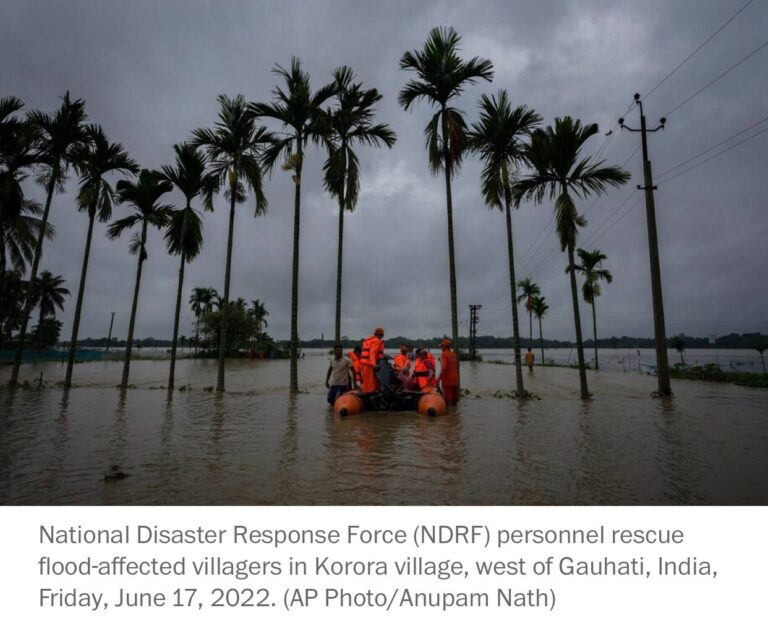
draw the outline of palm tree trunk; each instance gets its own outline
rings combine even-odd
[[[599,370],[598,353],[597,331],[596,328],[596,317],[595,298],[593,296],[591,304],[592,304],[593,324],[594,350],[595,352],[595,370]]]
[[[529,313],[529,342],[528,340],[529,347],[532,347],[532,311],[530,302],[532,301],[530,296],[527,300],[527,304],[528,308],[527,309]]]
[[[544,364],[544,348],[543,343],[542,322],[541,317],[539,317],[538,320],[539,321],[541,354],[541,361],[542,367]]]
[[[135,285],[126,346],[124,364],[121,385],[121,389],[124,390],[128,387],[131,356],[133,343],[135,320],[137,309],[144,255],[147,233],[147,221],[145,218],[142,224],[141,243],[139,250],[138,262]]]
[[[89,222],[80,280],[73,324],[72,332],[68,354],[67,367],[64,382],[64,387],[68,389],[71,385],[72,374],[76,351],[78,334],[88,265],[96,210],[94,203],[89,210]]]
[[[764,357],[764,353],[762,352],[760,352],[761,360],[763,368],[763,372],[765,375],[766,371],[766,367]]]
[[[339,219],[338,242],[337,265],[336,301],[335,330],[335,334],[334,343],[340,343],[341,339],[340,331],[341,327],[341,307],[342,273],[343,239],[344,220],[346,167],[345,160],[345,148],[342,144],[342,172],[341,189],[339,193]]]
[[[9,383],[14,386],[17,382],[22,358],[24,342],[29,319],[34,303],[33,289],[36,278],[39,265],[41,258],[45,232],[55,186],[54,184],[57,179],[57,170],[54,170],[47,189],[46,201],[42,218],[42,222],[39,234],[37,238],[27,294],[22,314],[19,331],[17,346],[11,376]]]
[[[298,391],[298,349],[299,345],[298,326],[298,300],[299,266],[300,226],[301,175],[302,164],[302,140],[300,136],[297,140],[297,153],[299,157],[295,177],[294,223],[291,304],[290,360],[290,393],[295,395]]]
[[[452,332],[452,336],[457,352],[457,378],[460,382],[460,352],[457,305],[457,294],[453,226],[453,214],[451,184],[450,154],[447,141],[448,137],[448,131],[444,108],[441,117],[442,123],[444,167],[446,191],[446,195],[448,230],[449,262],[449,276]]]
[[[581,398],[585,400],[590,398],[587,382],[580,317],[578,301],[578,294],[575,270],[574,249],[572,244],[568,244],[569,270],[573,303],[574,319],[577,343],[577,351],[581,392]]]
[[[516,396],[522,399],[525,395],[522,370],[521,350],[519,334],[518,309],[516,298],[516,280],[514,264],[514,249],[510,205],[509,200],[510,196],[508,191],[505,191],[505,207],[509,273],[512,316],[514,349],[516,389]]]
[[[196,313],[196,319],[195,342],[194,351],[195,357],[196,357],[198,353],[199,339],[199,317],[200,319],[199,313]]]
[[[187,214],[191,212],[189,201],[187,203],[182,220],[181,235],[181,258],[178,281],[172,344],[168,386],[168,390],[172,391],[174,389],[175,377],[175,369],[177,346],[181,303],[184,278],[184,274],[186,255],[184,252],[186,223],[187,219]]]
[[[227,333],[229,306],[229,295],[231,275],[231,259],[233,247],[233,235],[234,225],[237,182],[231,184],[230,197],[231,201],[228,234],[227,253],[226,259],[225,276],[224,295],[220,310],[221,314],[219,340],[217,385],[216,392],[225,392],[226,337]]]

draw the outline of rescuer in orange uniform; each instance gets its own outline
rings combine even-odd
[[[412,378],[418,390],[423,391],[431,391],[434,384],[434,377],[435,367],[428,357],[427,349],[421,349],[417,352],[417,356],[413,366]]]
[[[401,345],[399,353],[393,358],[393,367],[396,373],[409,372],[411,365],[411,361],[408,355],[408,347],[405,345]]]
[[[361,366],[361,346],[357,346],[346,355],[352,360],[355,381],[357,385],[362,385]]]
[[[437,380],[442,389],[443,395],[447,403],[451,405],[456,405],[459,399],[459,385],[457,368],[458,362],[456,353],[451,350],[452,345],[452,341],[448,339],[444,339],[440,345],[442,352],[440,359],[441,369],[440,375]]]
[[[375,372],[376,365],[380,359],[384,358],[383,328],[379,327],[375,329],[373,335],[364,340],[360,359],[362,379],[362,391],[365,393],[376,392],[379,388],[379,383],[376,377]]]

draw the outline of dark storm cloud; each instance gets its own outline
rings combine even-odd
[[[479,94],[506,87],[514,101],[534,106],[547,121],[567,113],[610,129],[627,108],[635,91],[647,91],[734,12],[740,3],[692,0],[676,2],[282,2],[46,2],[5,0],[0,11],[0,93],[18,95],[31,107],[52,110],[65,89],[86,99],[89,115],[146,168],[171,162],[171,146],[216,119],[216,95],[242,93],[250,100],[268,100],[276,79],[269,69],[299,55],[317,87],[329,80],[333,67],[350,64],[362,81],[384,93],[378,113],[399,135],[393,150],[362,149],[362,191],[358,208],[345,223],[344,333],[357,338],[381,323],[389,334],[440,335],[450,330],[444,186],[427,168],[422,131],[431,110],[423,103],[407,114],[396,103],[397,92],[408,77],[397,65],[404,50],[420,47],[432,25],[454,25],[463,36],[463,54],[492,58],[497,73],[493,84],[469,88],[458,104],[473,119]],[[657,200],[668,331],[701,335],[767,328],[768,300],[764,283],[766,215],[763,185],[768,154],[763,136],[659,188]],[[640,203],[615,225],[611,225],[636,199],[611,216],[640,180],[639,152],[627,164],[634,178],[622,189],[580,204],[590,222],[581,234],[584,245],[605,251],[615,279],[597,303],[601,334],[650,335],[652,328],[644,207]],[[511,332],[503,216],[485,208],[478,191],[479,165],[469,158],[454,181],[460,319],[465,320],[468,303],[483,303],[480,332],[505,335]],[[288,336],[293,190],[288,176],[277,169],[267,186],[269,212],[254,219],[250,200],[237,213],[232,295],[265,300],[272,335]],[[768,50],[764,50],[672,115],[667,129],[649,139],[657,174],[768,115],[768,96],[764,87]],[[331,336],[333,326],[337,210],[320,185],[321,152],[315,149],[308,156],[303,184],[300,332],[303,337]],[[532,275],[552,307],[544,325],[546,337],[574,338],[564,260],[551,231],[552,209],[524,204],[514,215],[519,276]],[[755,2],[646,101],[648,117],[653,122],[765,40],[766,3]],[[124,240],[109,242],[100,230],[94,242],[81,334],[105,335],[111,310],[117,312],[116,334],[125,336],[135,267]],[[177,262],[164,253],[159,233],[150,239],[137,324],[138,336],[169,337]],[[67,194],[55,198],[52,218],[58,237],[46,247],[42,265],[65,277],[74,293],[87,223],[72,203],[76,183],[69,181]],[[188,270],[186,293],[194,286],[223,286],[227,218],[223,198],[205,218],[205,248]],[[604,150],[609,163],[624,163],[640,141],[636,135],[616,130]],[[596,153],[606,137],[600,133],[587,149]],[[186,310],[182,331],[191,332],[191,316]],[[64,314],[66,333],[72,313]],[[637,124],[636,110],[627,121]]]

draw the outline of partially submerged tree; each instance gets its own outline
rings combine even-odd
[[[267,200],[263,191],[262,151],[275,140],[265,127],[258,125],[257,116],[251,111],[242,95],[231,98],[221,94],[218,99],[220,107],[219,120],[210,129],[196,129],[193,133],[193,145],[204,149],[208,158],[210,174],[221,186],[228,187],[227,194],[230,204],[223,302],[225,320],[229,299],[236,204],[245,201],[246,187],[255,195],[255,216],[263,215],[267,208]],[[225,389],[226,338],[228,329],[222,328],[220,334],[217,382],[216,391],[222,393]]]
[[[616,166],[604,166],[602,162],[594,162],[591,157],[581,158],[581,152],[588,139],[598,132],[597,124],[583,126],[580,120],[569,117],[555,118],[555,124],[533,132],[525,155],[533,170],[531,174],[519,180],[515,187],[515,197],[518,205],[525,200],[533,200],[539,205],[547,198],[554,201],[555,222],[561,250],[567,250],[577,346],[581,395],[582,400],[590,398],[587,382],[579,308],[574,255],[579,228],[586,226],[586,219],[577,212],[576,199],[604,193],[607,186],[618,186],[628,181],[630,174]]]
[[[429,166],[434,174],[443,171],[445,179],[448,232],[449,270],[452,333],[453,341],[459,343],[456,272],[454,246],[453,207],[451,184],[452,176],[459,169],[465,148],[467,126],[462,112],[449,104],[469,86],[481,80],[491,81],[493,77],[493,63],[478,56],[464,61],[459,55],[460,35],[452,28],[435,27],[431,30],[422,48],[404,53],[400,61],[400,69],[416,72],[417,78],[409,81],[400,92],[398,98],[400,105],[406,110],[410,110],[417,101],[425,100],[436,109],[425,129]]]
[[[336,302],[334,341],[338,343],[341,337],[341,306],[344,211],[352,212],[356,208],[360,185],[360,167],[358,157],[354,150],[355,145],[368,145],[379,148],[382,144],[391,148],[396,140],[396,134],[385,124],[374,124],[375,105],[383,98],[376,89],[363,89],[362,84],[356,82],[352,69],[345,66],[334,70],[336,106],[326,112],[328,131],[328,157],[323,167],[325,187],[339,203]]]
[[[541,296],[537,296],[531,299],[531,308],[533,313],[537,318],[539,323],[541,355],[541,362],[543,366],[545,360],[544,353],[543,339],[542,324],[542,320],[549,308],[545,301],[545,298]]]
[[[497,96],[488,97],[484,94],[480,100],[480,120],[472,126],[468,136],[468,148],[480,157],[483,163],[481,178],[481,189],[485,203],[490,208],[496,208],[505,213],[511,306],[515,359],[516,393],[519,399],[525,395],[523,380],[516,289],[517,285],[515,273],[511,207],[512,203],[512,187],[519,167],[525,163],[523,138],[528,136],[542,118],[525,105],[512,108],[506,91],[500,90]]]
[[[136,315],[144,260],[148,257],[146,246],[148,225],[161,228],[167,224],[169,215],[173,209],[170,205],[162,205],[158,203],[159,198],[172,190],[171,184],[165,180],[161,173],[143,169],[136,181],[120,180],[117,185],[118,201],[130,205],[136,212],[111,224],[106,235],[112,240],[116,239],[125,231],[139,225],[141,230],[133,236],[129,247],[131,253],[137,255],[137,269],[126,346],[121,388],[126,389],[128,385]]]
[[[77,146],[74,151],[73,163],[80,177],[80,185],[77,200],[79,209],[86,212],[88,216],[88,224],[85,247],[76,303],[64,382],[64,387],[69,387],[71,383],[88,266],[94,225],[96,220],[107,223],[111,218],[115,192],[107,177],[114,173],[125,174],[135,174],[138,170],[138,164],[130,158],[122,145],[110,142],[100,125],[90,125],[86,128],[87,142]]]
[[[267,169],[271,169],[283,157],[282,170],[291,172],[294,185],[294,209],[290,344],[290,373],[289,388],[291,393],[298,393],[298,355],[299,351],[298,314],[301,196],[302,173],[305,150],[310,141],[318,142],[328,139],[329,128],[322,109],[323,104],[337,92],[336,82],[330,83],[313,92],[311,88],[309,74],[303,70],[299,58],[294,57],[288,70],[276,64],[272,71],[284,81],[285,87],[277,86],[273,89],[274,100],[270,103],[252,103],[250,109],[255,116],[271,118],[282,126],[282,131],[274,136],[271,146],[265,151],[264,158]]]
[[[38,181],[46,189],[46,198],[42,216],[42,226],[47,225],[54,192],[62,192],[66,177],[75,155],[74,151],[77,146],[87,141],[85,104],[84,100],[71,101],[68,91],[62,99],[59,109],[53,114],[37,111],[28,112],[27,119],[36,132],[36,163],[40,169]],[[25,303],[20,324],[16,352],[10,382],[15,385],[18,378],[29,317],[33,309],[33,298],[30,294]],[[38,231],[30,277],[30,282],[33,289],[37,281],[37,274],[42,255],[45,232]]]
[[[173,390],[175,382],[175,368],[181,305],[184,280],[185,264],[193,260],[200,252],[203,242],[202,222],[197,211],[191,207],[195,198],[202,197],[204,210],[213,211],[213,194],[219,189],[219,183],[215,176],[206,173],[206,162],[203,153],[189,144],[185,143],[179,145],[174,145],[175,166],[162,166],[162,172],[166,180],[181,192],[185,200],[184,208],[172,211],[165,235],[166,244],[170,254],[180,256],[180,260],[173,328],[173,334],[168,384],[168,390]]]
[[[608,258],[605,254],[598,250],[588,251],[580,248],[576,251],[580,261],[574,269],[581,274],[585,280],[582,287],[583,300],[592,306],[594,351],[595,359],[595,369],[599,370],[597,331],[596,324],[596,298],[600,296],[602,292],[600,282],[612,283],[613,279],[612,273],[604,268],[602,263]]]

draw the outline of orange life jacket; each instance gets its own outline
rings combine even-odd
[[[411,362],[409,358],[406,354],[400,353],[394,357],[393,364],[394,368],[396,372],[400,372],[404,370],[408,370],[411,366]]]
[[[417,358],[414,363],[414,367],[413,376],[417,381],[419,389],[422,390],[427,387],[435,385],[434,384],[434,365],[430,363],[429,359],[425,359]],[[430,378],[430,372],[432,372],[433,376]]]
[[[361,355],[361,364],[366,365],[376,366],[377,362],[384,357],[384,345],[381,339],[380,339],[374,335],[364,340]]]
[[[360,356],[358,356],[356,352],[350,351],[347,355],[350,359],[352,361],[354,374],[355,374],[355,380],[358,384],[362,382],[361,371],[361,361]]]

